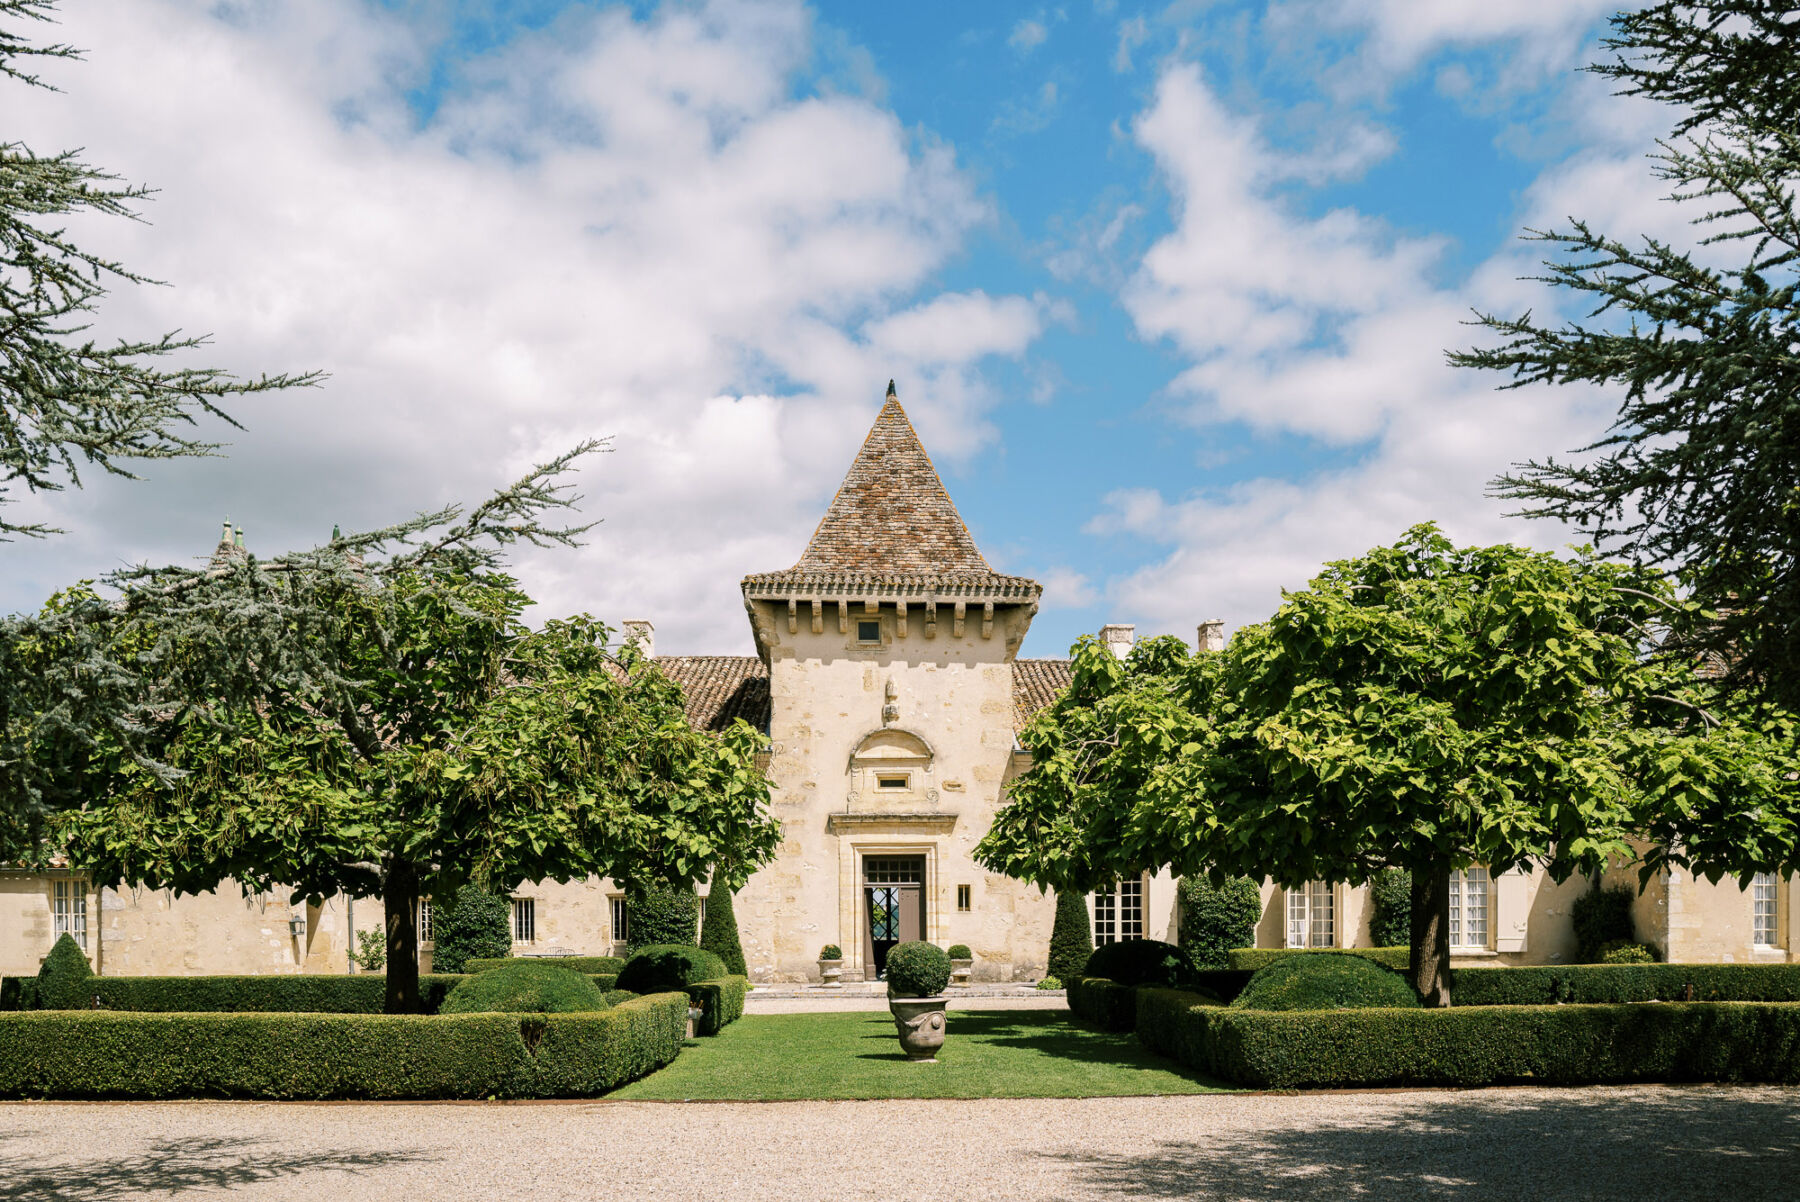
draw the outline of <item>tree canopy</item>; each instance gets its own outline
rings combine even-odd
[[[1638,856],[1634,839],[1649,833],[1663,840],[1647,861],[1690,863],[1713,874],[1747,870],[1746,844],[1757,869],[1798,867],[1784,725],[1719,714],[1718,686],[1686,659],[1654,654],[1657,627],[1678,602],[1655,576],[1579,553],[1569,559],[1510,546],[1459,549],[1432,526],[1420,526],[1394,545],[1327,566],[1306,590],[1290,593],[1270,621],[1240,630],[1224,652],[1191,654],[1176,638],[1147,639],[1123,662],[1092,638],[1075,646],[1072,686],[1020,735],[1034,759],[976,852],[984,866],[1064,891],[1167,866],[1182,875],[1271,877],[1287,888],[1318,880],[1361,883],[1388,866],[1412,872],[1414,981],[1427,999],[1446,999],[1448,874],[1478,863],[1494,873],[1538,863],[1558,879]],[[1728,835],[1697,829],[1724,821]]]
[[[75,150],[41,155],[20,142],[0,141],[0,538],[56,533],[43,522],[17,523],[5,516],[13,489],[47,493],[80,483],[83,466],[126,477],[132,461],[211,454],[218,446],[194,433],[201,416],[237,424],[219,403],[235,395],[306,385],[319,380],[317,373],[237,379],[214,367],[163,366],[164,359],[204,345],[206,338],[171,333],[99,343],[86,333],[109,284],[155,283],[120,264],[83,249],[69,237],[62,222],[88,213],[138,220],[138,203],[151,194],[83,161]],[[64,44],[35,44],[24,36],[24,21],[50,21],[54,0],[0,0],[0,85],[48,87],[27,68],[32,59],[79,58],[77,50]]]
[[[192,707],[174,719],[162,760],[173,774],[126,762],[108,794],[57,822],[58,843],[101,885],[128,882],[197,893],[233,878],[250,888],[381,896],[387,913],[389,1010],[416,1009],[416,904],[422,896],[450,897],[469,881],[502,893],[527,880],[610,877],[691,882],[718,861],[757,867],[772,855],[777,828],[762,812],[769,785],[755,762],[763,737],[741,722],[714,738],[687,724],[678,687],[632,650],[616,659],[606,651],[607,628],[587,617],[551,621],[535,631],[518,620],[529,599],[503,574],[406,573],[339,579],[322,635],[336,675],[331,682],[270,688],[248,706]]]
[[[1614,386],[1625,394],[1610,431],[1569,458],[1527,462],[1496,483],[1500,496],[1525,502],[1523,512],[1582,526],[1601,549],[1672,576],[1702,607],[1668,637],[1714,659],[1742,688],[1800,710],[1800,355],[1800,210],[1800,5],[1780,0],[1699,0],[1659,3],[1614,17],[1606,46],[1614,58],[1589,68],[1631,94],[1673,106],[1673,129],[1652,157],[1672,203],[1692,214],[1700,244],[1687,249],[1652,237],[1627,238],[1578,221],[1563,231],[1529,231],[1554,252],[1540,280],[1593,306],[1585,320],[1556,326],[1533,317],[1478,316],[1499,342],[1449,356],[1456,364],[1510,374],[1509,388],[1539,383]]]

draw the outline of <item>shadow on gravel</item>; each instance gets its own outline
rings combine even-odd
[[[203,1190],[222,1191],[325,1171],[362,1172],[393,1164],[435,1159],[415,1152],[286,1152],[262,1139],[193,1138],[160,1140],[147,1151],[131,1155],[72,1162],[47,1162],[14,1155],[0,1155],[0,1200],[10,1202],[97,1202],[137,1193],[161,1195]],[[295,1181],[294,1197],[310,1192],[305,1184]]]
[[[1329,1197],[1566,1198],[1632,1197],[1761,1199],[1796,1197],[1795,1169],[1800,1165],[1800,1092],[1773,1088],[1728,1089],[1701,1087],[1572,1090],[1564,1097],[1525,1096],[1510,1090],[1474,1091],[1446,1102],[1441,1096],[1409,1102],[1404,1096],[1297,1095],[1293,1101],[1309,1115],[1299,1129],[1209,1136],[1190,1141],[1164,1141],[1153,1155],[1117,1155],[1093,1151],[1051,1158],[1067,1163],[1096,1193],[1126,1198],[1316,1199]],[[1317,1119],[1321,1101],[1333,1117]]]

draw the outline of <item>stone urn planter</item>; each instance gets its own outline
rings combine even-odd
[[[946,999],[943,995],[950,978],[951,961],[943,950],[927,942],[908,942],[893,948],[885,958],[890,1010],[894,1017],[899,1040],[909,1062],[933,1064],[946,1036]]]
[[[822,949],[819,961],[821,986],[825,988],[842,988],[841,976],[843,961],[841,949],[834,945],[827,945]]]
[[[951,971],[950,982],[953,987],[966,988],[970,986],[973,958],[970,949],[965,945],[957,944],[949,949]]]
[[[909,1061],[935,1062],[936,1056],[945,1039],[947,998],[941,996],[927,998],[890,998],[890,1010],[894,1015],[899,1041]]]

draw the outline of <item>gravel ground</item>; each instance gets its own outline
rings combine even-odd
[[[849,1193],[906,1199],[1289,1198],[1793,1198],[1800,1189],[1800,1090],[1767,1088],[1632,1087],[1576,1090],[1519,1089],[1036,1101],[710,1104],[609,1103],[446,1105],[186,1103],[0,1105],[0,1199],[63,1202],[179,1197],[307,1200],[422,1199],[813,1199]]]

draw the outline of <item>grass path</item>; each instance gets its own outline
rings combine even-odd
[[[715,1037],[689,1042],[671,1065],[608,1095],[616,1099],[758,1101],[917,1098],[1010,1098],[1205,1094],[1227,1088],[1142,1049],[1134,1035],[1098,1032],[1077,1024],[1066,1011],[968,1011],[950,1012],[947,1041],[934,1064],[909,1064],[900,1049],[891,1016],[886,1013],[747,1015]]]

